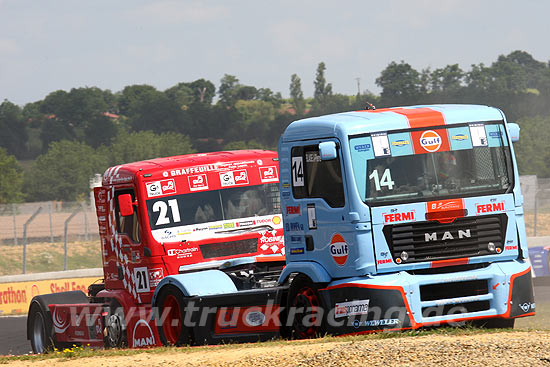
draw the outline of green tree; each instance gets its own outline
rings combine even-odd
[[[23,117],[21,108],[5,99],[0,105],[0,146],[6,149],[8,153],[21,158],[27,153],[26,144],[28,137]]]
[[[455,91],[462,87],[462,80],[464,77],[464,73],[457,63],[452,65],[447,65],[446,67],[434,70],[431,74],[430,86],[432,92],[450,92]]]
[[[291,78],[290,89],[290,95],[293,107],[296,113],[296,115],[301,116],[305,113],[305,102],[303,93],[301,85],[301,80],[296,74],[292,74]]]
[[[201,78],[194,81],[187,85],[192,89],[195,96],[195,103],[199,103],[204,104],[211,105],[214,97],[215,97],[216,90],[215,85],[211,82]]]
[[[6,149],[0,147],[0,170],[2,173],[0,176],[0,204],[19,202],[23,199],[22,187],[23,179],[23,171],[21,167],[14,156],[7,153]]]
[[[550,177],[550,167],[547,162],[550,162],[550,151],[547,147],[550,139],[550,118],[546,117],[521,118],[518,122],[521,128],[520,140],[516,143],[514,143],[514,147],[519,170],[520,174],[533,174],[542,177]]]
[[[316,76],[314,83],[314,99],[322,101],[326,96],[332,95],[332,83],[326,83],[326,79],[324,74],[326,69],[325,62],[320,62],[317,67]]]
[[[118,104],[120,113],[124,115],[129,117],[134,116],[142,103],[146,100],[150,99],[150,96],[160,92],[154,87],[149,85],[133,85],[127,86],[122,90],[118,99]]]
[[[409,103],[416,100],[421,94],[421,85],[420,74],[409,64],[402,61],[400,63],[392,62],[382,71],[380,76],[376,80],[376,84],[382,88],[381,97],[382,104],[387,105],[395,105],[405,103]]]
[[[149,159],[194,153],[195,151],[188,136],[176,133],[166,133],[158,135],[150,131],[130,132],[121,131],[115,139],[112,145],[105,154],[107,154],[110,166]]]
[[[62,140],[51,144],[47,152],[36,159],[29,174],[25,175],[23,188],[28,200],[32,201],[61,200],[74,201],[89,192],[89,178],[95,174],[104,172],[107,166],[105,157],[97,153],[94,149],[82,142]]]
[[[156,133],[171,132],[184,132],[186,116],[184,112],[173,99],[172,101],[164,92],[155,91],[142,96],[140,103],[135,106],[132,116],[129,118],[128,123],[134,131],[150,130]]]
[[[167,91],[163,92],[183,110],[187,110],[191,104],[195,102],[195,94],[192,88],[186,83],[178,83],[177,85],[166,90]]]
[[[219,100],[221,104],[229,107],[234,105],[237,100],[237,91],[240,86],[238,78],[232,75],[225,74],[220,81],[220,86],[218,90]]]
[[[227,151],[234,150],[255,149],[268,149],[265,145],[253,139],[252,140],[246,141],[238,140],[240,141],[234,141],[227,144],[223,147],[223,150],[229,150]]]

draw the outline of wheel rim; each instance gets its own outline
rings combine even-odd
[[[167,316],[163,324],[162,328],[168,344],[176,345],[179,341],[182,328],[182,322],[180,309],[178,301],[174,295],[168,295],[164,301],[163,310],[167,310]]]
[[[32,334],[34,347],[36,353],[43,353],[44,351],[45,330],[44,323],[44,319],[41,313],[37,312],[35,315],[33,327],[33,332]]]
[[[303,312],[296,312],[293,324],[294,325],[295,337],[300,338],[307,338],[314,337],[318,331],[319,313],[319,308],[320,304],[319,299],[315,290],[309,287],[304,287],[297,294],[293,305],[298,311],[301,307]]]

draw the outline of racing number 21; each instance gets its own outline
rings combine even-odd
[[[181,221],[179,209],[177,199],[170,199],[167,204],[164,201],[160,200],[154,203],[152,208],[154,212],[160,212],[157,220],[155,225],[159,225],[170,224],[170,219],[167,214],[168,214],[168,205],[170,209],[173,220],[173,222],[176,223]]]

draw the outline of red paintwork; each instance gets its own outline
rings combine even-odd
[[[178,274],[180,266],[247,256],[256,257],[256,261],[284,261],[283,246],[282,217],[278,215],[254,218],[253,223],[247,218],[246,223],[233,220],[233,226],[269,225],[276,229],[273,233],[264,231],[220,236],[214,236],[211,228],[195,226],[202,231],[201,235],[185,242],[159,241],[155,239],[149,223],[146,203],[148,199],[226,188],[278,183],[278,161],[276,152],[263,150],[245,150],[239,151],[184,155],[131,163],[109,168],[103,176],[102,186],[94,189],[94,194],[101,241],[104,274],[105,290],[99,292],[96,296],[105,298],[107,303],[114,298],[125,310],[129,347],[146,347],[160,344],[155,321],[150,321],[151,301],[157,283],[167,275]],[[128,235],[117,233],[115,212],[116,204],[114,198],[115,190],[132,189],[135,194],[140,232],[140,243],[134,243]],[[245,239],[258,239],[256,251],[246,254],[204,259],[200,250],[200,245]],[[102,335],[92,335],[72,323],[65,333],[56,333],[57,340],[62,341],[102,344]],[[74,308],[75,305],[49,305],[53,313],[67,315],[72,311],[80,312],[87,309]],[[140,287],[140,278],[144,273],[148,278],[148,287]],[[88,315],[102,316],[99,308]],[[103,319],[99,317],[101,325],[96,326],[103,332]],[[151,256],[146,255],[146,247]]]

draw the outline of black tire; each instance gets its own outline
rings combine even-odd
[[[35,302],[31,307],[28,314],[29,320],[29,334],[33,353],[38,354],[47,353],[53,350],[54,346],[54,338],[51,318],[49,314],[43,311],[41,307]]]
[[[154,306],[158,312],[157,321],[157,329],[161,343],[165,346],[172,345],[176,346],[191,345],[193,340],[192,335],[192,330],[184,325],[186,305],[185,297],[179,288],[171,285],[167,285],[160,291]]]
[[[105,320],[106,334],[104,338],[104,342],[105,348],[123,348],[128,346],[128,341],[126,324],[125,313],[123,308],[117,300],[111,299],[109,306],[109,313]]]
[[[283,333],[295,339],[303,339],[312,338],[324,334],[326,326],[326,307],[318,292],[321,286],[315,283],[308,277],[302,274],[298,274],[293,280],[290,286],[287,301],[287,308],[285,325],[288,329]]]
[[[515,319],[493,318],[488,319],[476,320],[473,324],[474,326],[482,328],[493,328],[495,329],[514,328],[515,320]]]

